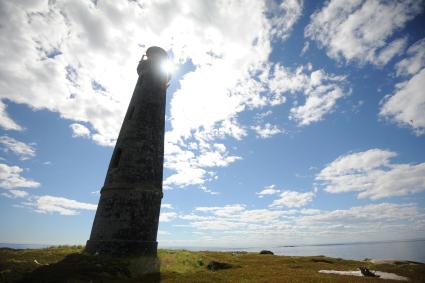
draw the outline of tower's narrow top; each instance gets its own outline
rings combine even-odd
[[[168,55],[167,56],[167,52],[163,49],[159,47],[155,46],[151,46],[153,47],[149,47],[146,52],[146,57],[147,55],[148,59],[157,59],[155,58],[162,59],[166,59]]]
[[[168,56],[167,52],[163,49],[159,47],[155,46],[151,46],[146,50],[146,54],[142,56],[142,58],[139,63],[137,68],[137,72],[139,76],[143,74],[151,73],[158,78],[164,78],[166,85],[170,80],[171,76],[171,72],[169,66],[172,63],[168,60]]]

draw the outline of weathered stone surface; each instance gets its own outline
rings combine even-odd
[[[138,66],[137,70],[139,77],[124,120],[120,132],[109,166],[92,229],[91,235],[86,247],[86,251],[93,254],[143,255],[156,256],[157,248],[157,234],[161,200],[163,195],[162,191],[164,148],[164,135],[166,91],[169,78],[167,74],[161,72],[159,67],[162,60],[166,59],[167,55],[165,51],[157,47],[152,47],[147,50],[147,57],[143,56]]]

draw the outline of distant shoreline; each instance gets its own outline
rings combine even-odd
[[[349,245],[353,245],[372,244],[378,244],[393,243],[408,242],[412,242],[425,241],[425,239],[411,239],[409,240],[396,240],[378,241],[358,242],[337,243],[317,244],[312,244],[292,245],[288,245],[276,246],[279,247],[300,247],[319,246],[332,246]]]
[[[199,246],[161,246],[158,248],[165,249],[185,249],[206,250],[210,249],[215,250],[224,250],[222,251],[229,250],[229,251],[236,250],[250,250],[259,249],[259,250],[263,249],[284,248],[309,247],[341,246],[355,245],[370,244],[384,244],[393,243],[412,242],[416,242],[425,241],[425,238],[421,239],[417,239],[395,240],[377,241],[357,242],[336,243],[314,244],[297,244],[289,245],[267,246],[262,246],[240,247],[221,247],[205,246],[207,247]]]
[[[4,248],[23,249],[29,249],[46,248],[51,246],[55,246],[54,245],[44,244],[32,244],[24,243],[26,244],[20,243],[0,243],[0,248]]]
[[[425,241],[425,238],[421,239],[417,239],[395,240],[377,241],[357,242],[335,243],[313,244],[304,244],[284,245],[280,245],[272,247],[261,247],[257,246],[253,247],[236,247],[200,246],[159,246],[158,249],[177,249],[200,250],[223,250],[221,251],[230,250],[228,251],[237,250],[247,250],[262,249],[285,248],[308,247],[314,247],[337,246],[357,245],[370,244],[382,244],[391,243],[412,242],[416,242]],[[12,248],[16,249],[37,248],[42,248],[58,246],[77,246],[80,244],[50,244],[28,243],[0,243],[0,248]]]

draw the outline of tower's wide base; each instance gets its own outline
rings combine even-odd
[[[131,255],[136,256],[148,256],[157,257],[157,241],[150,242],[148,241],[137,241],[115,240],[110,241],[92,240],[88,240],[85,249],[85,251],[91,254],[100,254],[119,255],[123,255],[127,256]]]

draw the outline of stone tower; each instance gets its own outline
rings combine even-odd
[[[169,80],[169,75],[161,69],[161,65],[167,58],[167,53],[159,47],[149,47],[137,68],[138,80],[117,140],[109,166],[100,198],[90,237],[86,246],[86,251],[90,253],[128,255],[156,256],[157,250],[157,234],[161,201],[163,194],[162,190],[164,147],[164,135],[166,92]]]

